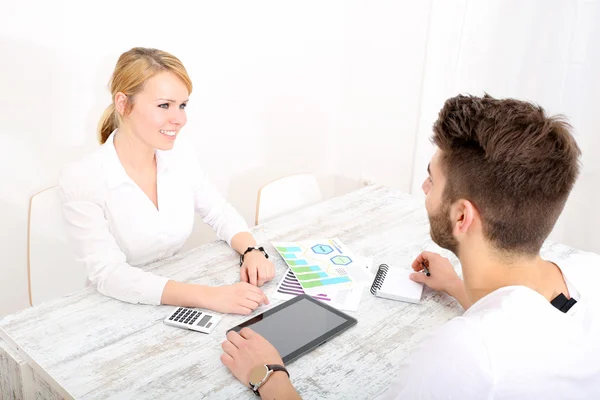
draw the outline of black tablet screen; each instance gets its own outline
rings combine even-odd
[[[279,352],[281,356],[286,362],[315,347],[321,343],[310,343],[323,336],[325,340],[353,324],[355,320],[338,315],[339,311],[333,312],[319,305],[316,300],[303,298],[296,301],[283,308],[272,313],[268,311],[241,325],[247,326],[267,339]],[[339,329],[342,325],[346,325],[343,329]]]

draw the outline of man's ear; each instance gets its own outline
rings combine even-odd
[[[461,236],[467,233],[470,228],[472,228],[473,224],[478,212],[474,205],[469,201],[464,199],[460,199],[452,205],[451,209],[450,216],[453,226],[453,232],[456,237]]]
[[[115,110],[123,117],[127,108],[128,96],[121,92],[118,92],[115,96],[114,100],[115,106]]]

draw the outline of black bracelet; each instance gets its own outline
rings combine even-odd
[[[269,256],[266,252],[262,246],[258,247],[254,246],[251,246],[246,249],[244,253],[240,255],[240,268],[243,264],[244,260],[244,256],[251,251],[255,250],[260,251],[261,251],[267,260],[269,258]]]

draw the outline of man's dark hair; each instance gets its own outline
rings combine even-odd
[[[509,253],[522,254],[536,254],[553,228],[563,208],[579,173],[579,162],[580,150],[570,132],[571,126],[561,117],[548,117],[541,106],[513,99],[496,99],[486,94],[483,98],[459,95],[446,101],[433,128],[434,134],[432,140],[442,152],[441,165],[446,177],[444,201],[452,203],[461,198],[471,201],[480,213],[485,237],[498,249]]]

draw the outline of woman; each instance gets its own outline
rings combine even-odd
[[[65,216],[77,258],[86,265],[90,281],[102,294],[131,303],[162,304],[206,308],[219,312],[247,314],[268,301],[259,286],[274,277],[274,267],[263,250],[258,248],[244,220],[220,195],[208,181],[194,154],[185,148],[174,146],[177,136],[187,120],[185,108],[193,85],[180,59],[157,49],[133,48],[120,56],[112,76],[110,85],[113,102],[104,113],[99,125],[101,148],[85,158],[68,166],[62,171],[59,184],[62,190]],[[244,256],[240,274],[242,282],[227,286],[211,287],[174,281],[142,270],[138,266],[170,256],[178,252],[192,231],[195,211],[216,231],[217,235]]]

